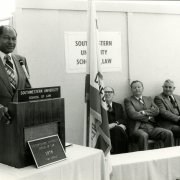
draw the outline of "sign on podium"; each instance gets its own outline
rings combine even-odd
[[[59,135],[52,135],[54,136],[50,136],[33,140],[29,141],[28,140],[28,144],[31,150],[31,152],[35,161],[37,168],[39,168],[56,162],[61,161],[66,159],[66,155],[65,154],[64,149],[58,136]]]

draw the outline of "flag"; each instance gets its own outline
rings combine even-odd
[[[95,8],[94,6],[94,2],[91,0],[89,1],[88,14],[88,20],[89,18],[88,25],[89,25],[87,37],[87,69],[85,94],[87,105],[87,125],[88,123],[87,129],[88,129],[86,133],[88,134],[88,145],[95,148],[102,149],[105,155],[106,155],[110,152],[111,146],[109,127],[107,112],[107,105],[105,101],[104,86],[103,77],[100,64],[101,63],[100,58],[99,44],[98,31],[98,27]]]

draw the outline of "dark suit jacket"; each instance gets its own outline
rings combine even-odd
[[[12,58],[15,64],[18,77],[18,80],[16,92],[14,94],[12,88],[9,81],[8,76],[4,67],[4,65],[1,59],[0,60],[0,104],[5,105],[3,106],[8,106],[8,103],[13,101],[17,101],[17,89],[21,89],[30,88],[30,86],[29,82],[28,82],[24,72],[19,62],[19,60],[23,60],[23,62],[27,69],[26,59],[23,57],[19,55],[12,54]]]
[[[170,126],[176,124],[179,119],[178,114],[176,114],[172,105],[168,98],[169,97],[166,97],[162,92],[160,95],[156,96],[154,100],[156,104],[159,108],[160,113],[159,114],[159,123],[162,127],[167,128],[167,126],[169,130]],[[180,108],[180,96],[176,95],[173,95],[177,103],[179,110]]]
[[[115,123],[117,121],[120,123],[118,124],[122,124],[126,125],[126,122],[123,109],[122,105],[118,103],[114,102],[112,102],[112,104],[113,112],[108,112],[108,119],[109,123]]]
[[[128,152],[128,139],[126,131],[125,131],[119,126],[115,126],[110,130],[111,144],[112,145],[111,154],[116,154]],[[122,124],[126,125],[126,120],[124,114],[123,108],[121,104],[114,102],[112,102],[112,105],[113,111],[111,112],[108,111],[108,119],[109,123],[113,123],[117,121],[120,123],[118,124]]]
[[[141,123],[146,123],[150,120],[148,118],[149,116],[154,117],[158,115],[159,111],[158,107],[156,106],[151,97],[149,97],[143,96],[144,105],[137,100],[134,96],[130,96],[132,97],[127,98],[124,100],[125,108],[127,115],[127,116],[129,120],[128,127],[129,125],[129,133],[131,134],[136,130],[139,128]],[[143,115],[139,112],[143,110],[145,111],[147,115]]]

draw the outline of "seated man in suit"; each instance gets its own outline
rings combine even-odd
[[[111,154],[115,154],[124,153],[128,152],[128,139],[126,131],[126,124],[122,105],[113,101],[114,93],[114,89],[110,87],[105,87],[104,90],[105,94],[106,102],[108,106],[108,117],[110,133],[111,143],[112,147],[111,152]]]
[[[174,83],[173,81],[168,79],[168,80],[165,81],[163,87],[163,91],[160,95],[156,96],[154,100],[156,104],[159,108],[160,113],[159,114],[159,124],[164,128],[171,130],[173,133],[175,138],[180,138],[180,96],[173,94],[173,93],[175,89]]]
[[[143,84],[142,82],[137,80],[132,82],[131,85],[132,96],[128,98],[126,98],[124,102],[125,104],[125,108],[127,115],[129,119],[129,132],[131,136],[134,140],[138,142],[139,151],[140,150],[147,150],[148,148],[148,138],[150,138],[156,140],[161,140],[164,142],[164,146],[167,147],[173,146],[174,142],[172,131],[164,129],[158,126],[154,117],[155,117],[159,114],[159,110],[158,108],[153,101],[151,97],[143,96],[142,94],[144,89]]]

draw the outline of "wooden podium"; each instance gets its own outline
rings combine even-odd
[[[65,148],[65,134],[64,99],[62,98],[57,98],[53,99],[48,99],[36,101],[22,102],[14,102],[9,104],[9,112],[11,113],[12,119],[11,124],[7,125],[0,121],[0,162],[17,168],[21,168],[33,164],[34,162],[28,146],[27,141],[52,135],[58,134],[63,145]]]

